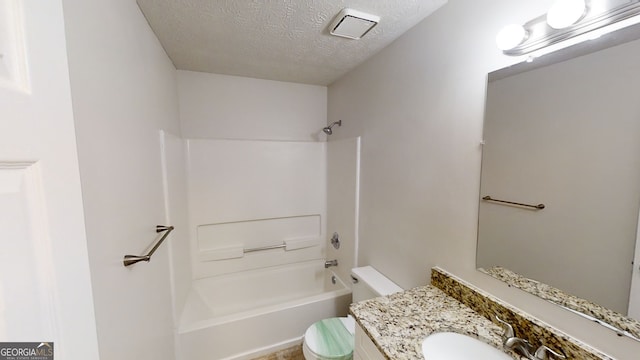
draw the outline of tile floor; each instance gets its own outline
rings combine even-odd
[[[302,344],[289,348],[270,354],[257,358],[252,360],[305,360],[302,351]]]

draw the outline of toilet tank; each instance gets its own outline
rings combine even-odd
[[[399,286],[369,265],[364,267],[355,268],[351,270],[352,286],[353,302],[357,302],[381,296],[389,295],[397,292],[404,291]]]

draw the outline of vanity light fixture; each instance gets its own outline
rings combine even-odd
[[[528,33],[525,28],[521,25],[517,24],[510,24],[501,29],[496,38],[496,44],[500,50],[509,50],[515,48],[528,38]]]
[[[517,56],[533,53],[537,56],[583,41],[589,40],[618,29],[640,23],[640,0],[557,0],[552,6],[547,13],[531,20],[522,25],[508,25],[499,32],[496,38],[497,47],[506,55]]]
[[[563,29],[573,25],[585,16],[587,11],[585,0],[557,0],[551,7],[547,13],[546,19],[547,23],[551,28],[558,29]]]

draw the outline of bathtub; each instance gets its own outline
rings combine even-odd
[[[333,271],[324,268],[324,259],[194,280],[182,314],[177,336],[177,348],[182,360],[249,359],[299,344],[307,327],[320,319],[337,316],[345,316],[351,301],[351,291]]]

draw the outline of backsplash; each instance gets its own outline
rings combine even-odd
[[[527,340],[536,347],[543,344],[555,350],[560,350],[570,359],[592,360],[613,359],[558,330],[541,323],[535,318],[488,294],[437,267],[432,269],[431,278],[431,284],[457,300],[468,306],[486,318],[499,325],[495,319],[495,315],[513,325],[517,336]]]

